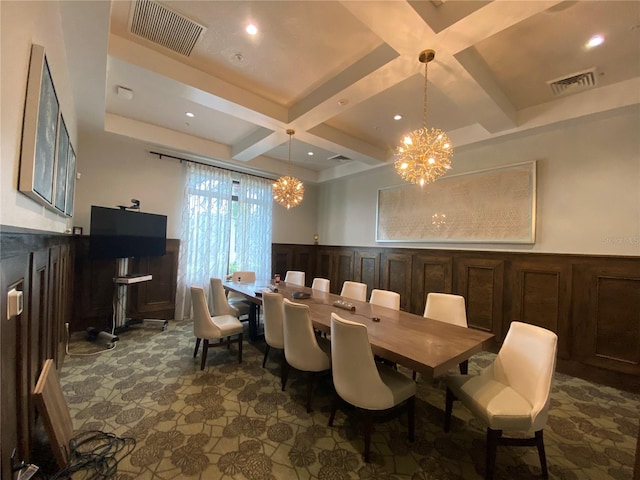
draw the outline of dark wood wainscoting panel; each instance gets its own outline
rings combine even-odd
[[[334,255],[332,251],[322,250],[318,250],[317,257],[316,267],[315,272],[315,276],[328,279],[330,280],[330,290],[332,293],[336,293],[336,286],[331,280],[335,270],[333,261]]]
[[[640,376],[640,270],[637,262],[611,259],[602,262],[588,261],[574,265],[573,280],[573,332],[572,357],[588,365],[629,373]]]
[[[364,249],[355,249],[354,253],[355,257],[353,276],[350,280],[356,281],[367,285],[367,298],[369,297],[372,289],[377,288],[380,282],[381,255],[379,251],[375,251]]]
[[[411,311],[417,314],[423,314],[425,307],[427,294],[431,292],[442,293],[452,293],[453,277],[453,256],[432,255],[417,253],[413,255],[412,272]]]
[[[292,252],[284,247],[278,248],[274,247],[272,250],[272,276],[276,274],[280,274],[283,280],[287,270],[289,270],[289,267],[292,263]]]
[[[400,294],[400,309],[406,311],[410,311],[411,307],[412,277],[412,257],[411,252],[404,253],[400,252],[390,252],[382,255],[382,274],[379,288],[396,292]],[[373,286],[369,291],[369,295],[372,289],[377,287]]]
[[[351,280],[360,281],[354,275],[354,264],[355,250],[340,249],[336,253],[336,274],[331,279],[331,283],[335,283],[338,293],[341,291],[344,281]]]
[[[511,291],[507,296],[510,300],[510,305],[507,304],[507,320],[512,321],[516,320],[546,328],[558,334],[558,354],[560,358],[570,358],[570,344],[571,264],[554,257],[541,257],[533,261],[513,260],[510,264],[507,275],[506,288]]]
[[[636,366],[640,366],[640,278],[623,278],[599,276],[597,285],[596,324],[596,339],[595,352],[596,356],[606,359],[628,363]],[[628,328],[634,324],[636,328]]]
[[[133,272],[151,274],[153,278],[152,281],[138,283],[135,288],[130,288],[129,305],[128,310],[130,318],[149,319],[173,319],[175,311],[175,297],[179,250],[179,239],[167,239],[165,256],[135,259],[132,266]]]
[[[29,305],[29,277],[30,253],[2,260],[0,287],[1,296],[0,303],[0,311],[4,313],[0,319],[0,340],[2,345],[0,350],[2,387],[0,391],[0,402],[1,407],[0,424],[2,431],[1,456],[2,473],[1,478],[12,478],[10,457],[12,450],[16,448],[16,458],[27,459],[29,454],[28,408],[29,400],[27,365],[30,354],[28,350],[29,341],[27,325],[30,314]],[[14,289],[23,292],[24,309],[21,315],[6,319],[8,292]]]
[[[456,293],[464,296],[466,300],[468,325],[472,327],[493,332],[496,334],[497,339],[501,342],[508,326],[502,326],[503,317],[504,261],[481,258],[470,258],[462,257],[456,261],[457,265],[457,285]]]
[[[73,319],[70,329],[72,332],[85,330],[89,327],[108,329],[112,328],[114,294],[116,290],[113,280],[117,273],[117,264],[115,259],[90,259],[89,254],[89,237],[75,237],[75,281],[73,285],[73,296],[75,304]],[[161,257],[141,257],[129,261],[129,273],[151,273],[153,277],[152,281],[136,284],[132,284],[127,291],[127,304],[126,313],[128,317],[141,318],[174,319],[175,309],[175,293],[177,282],[177,267],[179,248],[179,240],[167,239],[166,255]]]

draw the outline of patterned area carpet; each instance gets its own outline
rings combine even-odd
[[[61,374],[63,388],[76,431],[99,430],[137,439],[134,452],[119,462],[117,479],[304,479],[309,478],[325,480],[355,479],[468,480],[484,478],[485,428],[457,402],[450,434],[443,433],[444,390],[441,383],[418,380],[415,443],[406,442],[406,412],[381,418],[373,426],[371,464],[362,462],[363,440],[356,411],[339,411],[332,429],[327,424],[333,392],[329,375],[321,379],[314,395],[313,411],[308,415],[304,407],[306,377],[292,369],[286,391],[281,392],[279,376],[280,352],[272,351],[266,369],[261,367],[265,343],[245,343],[243,364],[237,364],[237,348],[210,348],[205,371],[199,371],[200,357],[193,359],[194,339],[191,322],[171,322],[167,330],[141,326],[124,333],[114,349],[97,355],[74,355],[97,350],[98,346],[74,334]],[[544,432],[550,478],[570,480],[631,479],[639,421],[640,396],[558,374],[554,386],[550,419]],[[495,479],[534,479],[541,474],[535,447],[499,447]],[[483,352],[470,360],[471,375],[491,362],[494,355]]]

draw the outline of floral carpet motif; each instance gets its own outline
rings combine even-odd
[[[292,369],[286,391],[281,391],[279,372],[280,352],[271,350],[266,369],[261,368],[265,343],[245,341],[242,364],[238,364],[236,346],[210,349],[204,371],[200,370],[200,356],[193,358],[195,340],[191,322],[171,322],[166,331],[140,326],[123,333],[114,349],[94,355],[100,346],[86,341],[80,334],[73,336],[60,378],[76,432],[96,429],[137,440],[133,453],[119,462],[117,480],[220,479],[308,479],[331,480],[354,479],[469,480],[484,478],[485,427],[456,402],[450,433],[443,433],[444,389],[441,381],[427,382],[418,377],[416,409],[416,440],[408,443],[405,411],[376,419],[372,435],[371,464],[362,462],[363,438],[357,411],[345,408],[338,412],[333,428],[327,426],[331,402],[334,396],[330,375],[321,377],[314,393],[312,413],[305,412],[306,376]],[[640,396],[567,376],[556,374],[549,420],[544,432],[550,478],[568,480],[627,480],[632,477],[639,421]],[[498,447],[495,480],[534,479],[541,474],[536,448]],[[482,353],[471,358],[469,369],[471,375],[492,361],[495,355]],[[410,376],[411,370],[399,369]]]

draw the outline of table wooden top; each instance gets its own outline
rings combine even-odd
[[[277,292],[292,301],[309,305],[312,320],[315,328],[322,331],[330,332],[331,313],[336,313],[342,318],[363,324],[367,327],[369,338],[374,354],[407,367],[420,373],[428,378],[433,378],[444,374],[472,355],[484,349],[494,337],[492,333],[457,326],[405,312],[345,298],[337,295],[295,285],[288,285],[284,282],[279,283]],[[239,293],[256,304],[262,304],[261,297],[256,293],[273,285],[266,281],[250,284],[223,282],[225,288]],[[332,304],[338,300],[346,301],[356,306],[353,312],[336,307]],[[307,299],[292,299],[293,292],[303,292],[310,293],[311,297]]]

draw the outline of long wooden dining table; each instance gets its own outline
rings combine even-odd
[[[250,338],[254,340],[260,338],[259,329],[258,307],[262,304],[261,292],[265,289],[276,289],[286,298],[292,301],[308,305],[314,327],[320,331],[330,333],[331,313],[336,313],[342,318],[364,324],[367,328],[370,343],[374,354],[420,373],[429,380],[444,374],[474,354],[487,348],[494,338],[494,334],[471,328],[464,328],[421,316],[343,297],[337,295],[283,282],[276,286],[267,282],[259,282],[250,284],[227,281],[222,283],[226,290],[236,292],[244,296],[252,305],[249,317]],[[353,312],[334,306],[334,302],[348,302],[355,308]],[[305,299],[293,298],[295,292],[309,293],[310,297]]]

